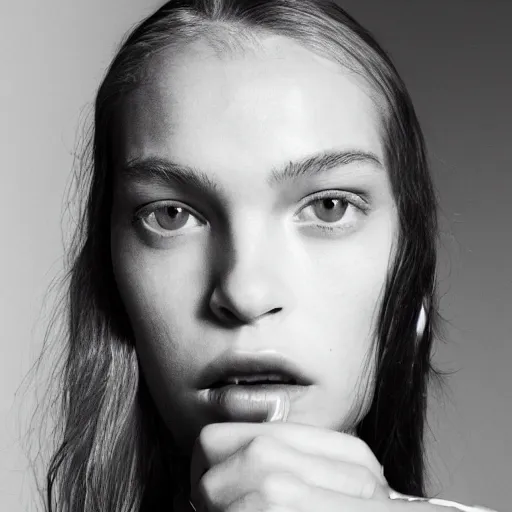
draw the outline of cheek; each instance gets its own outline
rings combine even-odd
[[[355,395],[354,390],[357,385],[364,386],[372,371],[373,361],[374,335],[389,269],[394,257],[394,233],[392,221],[378,225],[373,230],[344,244],[340,244],[337,250],[316,255],[317,262],[315,274],[311,276],[311,283],[316,283],[314,295],[316,299],[312,301],[308,310],[310,330],[320,332],[322,336],[315,336],[317,364],[325,369],[325,378],[329,388],[342,402],[350,402]]]
[[[112,252],[115,277],[123,300],[131,318],[143,324],[153,321],[156,316],[166,316],[172,313],[176,308],[176,314],[181,316],[180,311],[190,305],[191,297],[197,296],[197,291],[202,288],[205,274],[204,263],[202,256],[206,248],[201,246],[195,246],[182,251],[178,246],[170,258],[167,250],[149,249],[130,236],[124,236],[114,243]]]
[[[339,264],[330,274],[331,280],[324,280],[324,286],[320,293],[324,298],[312,312],[311,322],[313,326],[321,326],[323,350],[324,364],[331,369],[331,375],[346,384],[343,389],[359,376],[361,367],[372,345],[379,310],[384,289],[387,272],[387,265],[373,263],[370,259],[363,261],[359,259],[351,261],[346,254],[342,261],[351,264],[340,270]],[[329,272],[326,267],[322,272]]]
[[[370,256],[366,258],[350,254],[344,254],[342,268],[333,269],[332,277],[339,285],[332,290],[332,305],[336,304],[338,313],[337,317],[345,331],[357,334],[360,342],[364,342],[365,337],[370,335],[384,289],[388,268],[387,260],[377,257]]]
[[[187,370],[186,363],[194,360],[193,354],[188,354],[192,347],[185,341],[191,337],[186,335],[194,328],[192,324],[199,306],[201,291],[204,287],[202,254],[200,250],[182,252],[176,251],[172,258],[162,256],[161,251],[150,251],[131,242],[129,237],[113,245],[112,257],[116,282],[133,329],[138,354],[145,369],[161,368],[158,373],[167,375],[171,380],[180,380],[183,372]]]
[[[328,304],[324,305],[318,316],[310,319],[313,327],[322,332],[322,336],[314,336],[316,349],[313,357],[317,369],[322,369],[322,386],[323,394],[318,404],[325,421],[343,429],[355,426],[364,415],[371,402],[373,391],[375,352],[374,335],[387,269],[384,265],[377,269],[369,260],[364,262],[360,260],[352,261],[351,272],[338,271],[332,278],[344,284],[331,292]]]
[[[329,324],[335,323],[340,331],[347,334],[346,341],[353,343],[363,343],[365,338],[370,334],[377,315],[394,252],[395,231],[391,219],[387,222],[378,223],[369,230],[341,244],[333,251],[318,252],[314,257],[316,264],[312,281],[320,284],[320,289],[316,291],[324,310],[329,318]]]

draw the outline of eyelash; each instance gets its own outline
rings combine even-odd
[[[370,209],[368,202],[360,195],[344,191],[324,191],[312,196],[307,197],[296,215],[301,213],[308,208],[320,201],[328,199],[340,200],[347,203],[347,208],[343,214],[342,220],[346,217],[346,212],[350,206],[357,209],[360,214],[367,215]],[[136,224],[140,222],[147,224],[146,218],[158,211],[167,207],[172,207],[181,208],[204,224],[208,223],[198,214],[189,207],[176,201],[162,201],[157,203],[156,207],[154,202],[145,206],[136,211],[132,223]],[[327,232],[343,231],[346,227],[338,227],[327,224],[337,224],[335,223],[319,224],[314,222],[306,224],[308,228],[312,226]],[[157,231],[157,235],[163,238],[169,238],[178,236],[178,232],[184,228],[180,228],[173,231],[168,231],[170,235],[164,235]],[[156,232],[155,228],[148,226],[150,230]]]
[[[308,224],[308,228],[311,225],[326,232],[339,232],[348,228],[335,225],[344,219],[347,211],[349,207],[353,207],[366,216],[369,212],[370,206],[367,201],[363,199],[362,195],[357,194],[344,191],[323,191],[312,196],[308,196],[300,208],[298,213],[302,212],[316,203],[323,200],[330,199],[340,200],[348,204],[341,220],[336,222],[323,224],[315,223]]]

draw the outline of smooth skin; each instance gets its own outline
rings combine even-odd
[[[209,468],[192,489],[210,512],[254,512],[280,505],[293,512],[340,511],[358,512],[436,510],[431,505],[391,501],[383,497],[387,488],[376,459],[364,443],[350,435],[369,407],[373,393],[373,332],[388,269],[393,259],[398,230],[397,212],[385,164],[379,103],[363,80],[284,37],[272,36],[238,54],[220,55],[204,40],[159,55],[148,62],[151,77],[125,99],[116,134],[114,198],[112,216],[112,258],[116,280],[133,328],[140,365],[156,405],[176,444],[195,463]],[[293,360],[314,383],[292,406],[287,424],[224,423],[199,401],[199,375],[210,362],[228,352],[254,352],[273,350]],[[331,151],[372,154],[372,159],[348,158],[331,170],[269,184],[272,170],[319,153]],[[193,167],[211,184],[207,190],[175,179],[157,179],[158,172],[141,172],[141,163],[151,158]],[[127,172],[136,161],[140,172]]]
[[[268,504],[294,506],[293,510],[315,510],[314,504],[326,510],[339,505],[340,492],[347,503],[357,498],[387,501],[389,488],[377,460],[364,442],[348,434],[297,424],[275,423],[271,424],[221,423],[208,425],[202,431],[193,451],[191,475],[192,497],[195,503],[206,502],[208,510],[222,511],[243,510],[258,510]],[[250,501],[252,508],[247,506]]]
[[[302,425],[276,422],[271,424],[230,423],[210,424],[203,429],[195,444],[192,457],[191,479],[192,489],[191,496],[198,512],[210,511],[235,512],[310,512],[320,510],[328,512],[445,512],[458,509],[425,502],[411,502],[388,499],[390,489],[382,473],[382,469],[371,451],[363,441],[348,434]]]

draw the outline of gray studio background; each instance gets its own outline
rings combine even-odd
[[[409,88],[427,136],[434,174],[442,205],[441,302],[448,342],[437,346],[434,358],[444,370],[458,370],[450,379],[449,397],[431,403],[429,447],[431,492],[466,503],[481,503],[504,512],[511,509],[510,488],[512,457],[512,380],[510,369],[512,362],[511,323],[512,311],[512,212],[511,101],[512,3],[506,0],[340,0],[340,4],[366,26],[392,55]],[[80,125],[104,71],[122,35],[134,23],[163,2],[154,0],[63,0],[11,2],[0,1],[0,144],[1,150],[0,205],[0,510],[14,512],[41,509],[35,505],[35,489],[24,450],[33,433],[25,434],[38,391],[22,380],[39,352],[52,300],[46,293],[50,283],[62,267],[61,211]]]

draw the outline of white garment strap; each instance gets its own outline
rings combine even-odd
[[[423,498],[405,495],[399,493],[395,491],[391,491],[389,495],[389,499],[396,499],[410,501],[422,501],[441,506],[450,507],[460,510],[464,512],[497,512],[493,510],[485,507],[479,506],[469,506],[465,505],[452,501],[442,499],[434,498]]]

